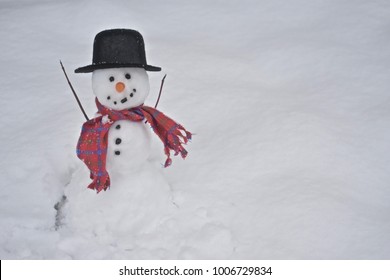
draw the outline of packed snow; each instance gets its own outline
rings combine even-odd
[[[0,259],[386,259],[390,258],[390,32],[390,2],[382,0],[209,1],[72,1],[0,1],[0,21],[1,117]],[[145,38],[147,61],[163,68],[162,72],[150,73],[150,94],[145,104],[153,106],[156,101],[161,79],[167,73],[162,97],[158,109],[182,124],[196,135],[187,147],[189,154],[185,160],[174,156],[172,166],[165,169],[160,166],[165,160],[162,143],[152,134],[151,165],[140,165],[130,180],[118,176],[111,189],[98,194],[86,188],[90,182],[88,170],[76,155],[75,149],[84,118],[71,94],[59,64],[61,59],[88,115],[92,117],[96,112],[90,74],[74,74],[73,69],[91,63],[93,38],[100,31],[113,28],[137,29]]]

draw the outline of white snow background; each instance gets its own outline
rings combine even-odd
[[[0,0],[0,89],[1,95],[0,144],[0,259],[267,259],[389,259],[390,252],[390,1],[382,0],[206,1],[71,1],[8,1]],[[130,248],[122,247],[113,241],[133,236],[117,237],[114,227],[105,236],[78,236],[63,224],[56,224],[55,205],[70,185],[80,182],[78,188],[86,188],[89,181],[87,167],[76,157],[75,148],[84,118],[72,96],[59,65],[60,58],[90,117],[95,110],[90,74],[74,74],[73,69],[91,63],[93,38],[99,31],[112,28],[138,29],[144,36],[148,63],[163,67],[163,72],[150,73],[151,91],[147,104],[154,105],[162,76],[168,73],[159,109],[196,134],[188,147],[188,159],[173,158],[173,165],[163,171],[178,209],[168,224],[159,225],[159,231],[135,237]],[[152,151],[159,162],[165,162],[161,145]],[[150,197],[138,211],[142,213],[159,197]],[[90,220],[99,220],[99,215],[91,208]],[[95,196],[101,200],[108,192],[103,192]]]

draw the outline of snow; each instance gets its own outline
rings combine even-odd
[[[0,59],[2,100],[0,167],[2,171],[0,190],[0,259],[7,259],[361,259],[390,259],[390,149],[389,44],[390,4],[386,1],[336,0],[249,1],[114,1],[2,1],[0,5]],[[185,161],[176,156],[168,169],[141,167],[131,186],[121,181],[119,187],[97,195],[86,188],[89,181],[87,167],[76,157],[75,148],[83,120],[58,64],[61,58],[89,116],[96,112],[89,74],[73,74],[73,69],[91,62],[93,37],[100,31],[111,28],[129,28],[139,30],[144,37],[148,62],[163,67],[163,72],[150,74],[151,92],[146,104],[154,105],[162,76],[168,73],[159,109],[196,134],[188,147],[189,155]],[[164,162],[162,147],[155,138],[153,158],[157,165]],[[58,213],[54,207],[64,194],[85,195],[62,203],[63,212]],[[102,205],[114,205],[111,218],[96,211]],[[126,197],[133,195],[132,201],[121,201],[121,189]],[[72,211],[78,211],[85,216],[71,216]]]
[[[110,118],[108,118],[110,117],[106,115],[104,117],[103,115],[101,122],[102,120],[103,125],[104,124],[112,122]]]

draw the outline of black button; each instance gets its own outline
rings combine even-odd
[[[121,143],[123,141],[119,138],[116,138],[115,143],[116,145],[117,143],[117,145]]]
[[[120,155],[120,151],[115,151],[115,155]]]
[[[121,127],[119,124],[114,128],[118,129],[122,128]]]

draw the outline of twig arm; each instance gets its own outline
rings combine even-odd
[[[157,108],[158,103],[159,103],[162,91],[162,90],[166,76],[168,75],[166,74],[165,74],[161,82],[159,93],[157,101],[154,107],[155,108]]]
[[[87,121],[89,121],[89,119],[76,93],[68,77],[64,67],[61,60],[60,59],[60,64],[63,72],[68,83],[77,102],[83,114]]]

